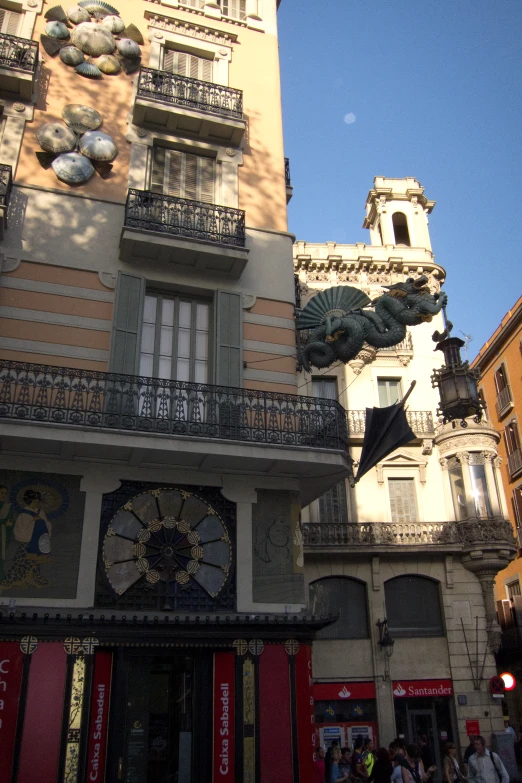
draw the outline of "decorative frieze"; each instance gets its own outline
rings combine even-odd
[[[201,25],[191,22],[181,21],[181,20],[146,11],[145,18],[149,21],[151,26],[162,29],[169,32],[184,35],[214,43],[228,45],[236,43],[238,38],[237,34],[210,28],[206,25]]]

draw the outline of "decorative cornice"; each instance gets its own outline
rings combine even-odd
[[[145,18],[149,21],[151,26],[165,30],[174,33],[184,35],[195,38],[229,46],[238,42],[238,36],[234,33],[230,33],[216,29],[211,28],[207,25],[201,25],[191,22],[181,20],[148,11],[145,11]]]
[[[486,421],[479,424],[474,423],[470,418],[468,427],[461,429],[457,427],[453,428],[451,423],[439,425],[437,434],[435,438],[435,443],[438,447],[441,455],[447,456],[452,453],[473,451],[486,452],[492,458],[497,456],[497,445],[500,439],[500,434]]]

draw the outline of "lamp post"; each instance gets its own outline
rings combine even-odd
[[[383,621],[378,620],[376,624],[379,630],[379,639],[378,643],[385,652],[388,658],[392,657],[395,640],[391,638],[388,627],[388,622],[386,618],[384,618]]]
[[[435,349],[443,352],[445,363],[440,369],[434,371],[431,377],[432,386],[439,388],[440,402],[437,413],[442,416],[444,423],[452,422],[452,427],[460,418],[460,426],[464,428],[468,426],[466,421],[466,417],[474,417],[474,422],[479,423],[482,419],[484,404],[478,395],[477,382],[480,371],[470,369],[468,361],[463,361],[459,351],[466,343],[459,338],[450,336],[452,326],[451,322],[447,321],[445,308],[442,308],[445,327],[443,333],[435,332],[432,339],[438,344]]]

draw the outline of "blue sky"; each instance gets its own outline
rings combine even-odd
[[[522,155],[522,1],[462,0],[425,3],[414,0],[389,0],[370,4],[349,0],[281,0],[279,23],[286,156],[290,158],[294,195],[289,207],[290,230],[300,239],[315,242],[333,240],[343,244],[370,240],[362,226],[366,196],[375,175],[416,177],[425,188],[426,197],[438,201],[429,221],[435,260],[447,270],[448,313],[460,337],[459,329],[473,336],[469,358],[474,356],[522,292],[520,253],[522,245]]]

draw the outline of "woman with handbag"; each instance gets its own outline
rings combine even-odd
[[[443,783],[464,783],[468,780],[465,775],[461,772],[456,756],[457,750],[455,743],[447,742],[444,748],[443,775]]]

